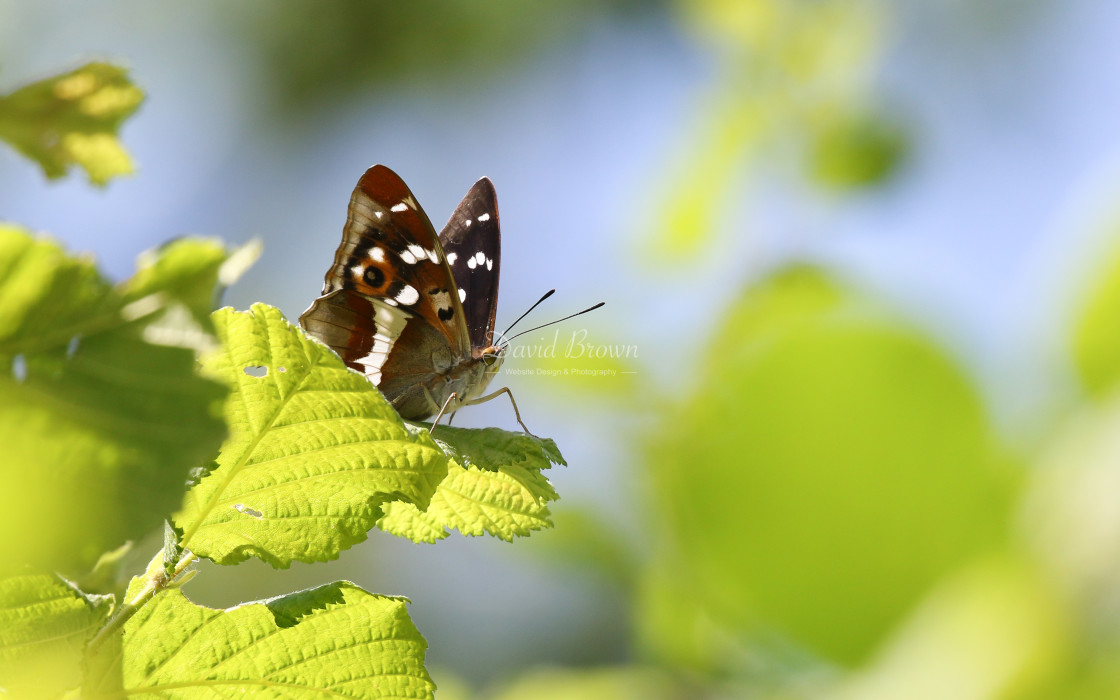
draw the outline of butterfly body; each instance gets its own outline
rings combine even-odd
[[[493,337],[500,262],[500,236],[494,185],[486,177],[475,183],[439,236],[406,184],[391,170],[378,164],[365,172],[352,195],[342,239],[320,296],[300,318],[302,327],[337,352],[349,367],[366,375],[405,418],[418,420],[488,398],[481,395],[500,367],[505,353]]]

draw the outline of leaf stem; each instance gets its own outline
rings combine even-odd
[[[87,647],[90,657],[96,655],[107,640],[112,636],[120,632],[124,625],[133,616],[159,592],[173,586],[175,582],[198,557],[188,550],[184,550],[170,575],[161,566],[157,567],[154,573],[150,573],[152,566],[145,573],[147,583],[129,599],[124,601],[105,626],[92,638]],[[161,560],[163,555],[162,548],[156,555],[153,561]]]

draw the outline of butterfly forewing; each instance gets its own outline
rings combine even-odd
[[[377,164],[366,171],[352,194],[342,240],[326,278],[322,296],[300,317],[301,325],[339,353],[349,366],[367,374],[376,383],[380,382],[381,372],[396,342],[409,323],[425,322],[436,332],[428,336],[442,339],[439,346],[430,350],[453,361],[470,355],[470,340],[452,274],[432,224],[405,183],[392,170]]]
[[[485,348],[498,341],[493,336],[499,280],[500,254],[500,232],[495,190],[489,178],[481,178],[471,189],[460,203],[439,236],[448,263],[451,268],[463,305],[470,343],[475,348]]]

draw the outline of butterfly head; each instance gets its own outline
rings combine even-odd
[[[485,367],[488,374],[496,374],[504,359],[504,355],[507,348],[503,345],[496,344],[480,349],[478,357]]]

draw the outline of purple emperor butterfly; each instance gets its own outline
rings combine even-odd
[[[409,188],[395,172],[379,164],[365,171],[353,192],[340,246],[326,275],[322,294],[299,319],[305,330],[338,353],[349,367],[368,376],[405,419],[420,420],[457,411],[462,406],[484,402],[504,393],[510,397],[519,424],[527,431],[508,388],[482,395],[503,361],[505,347],[493,338],[500,268],[500,234],[495,190],[490,180],[482,177],[464,197],[439,236]]]

